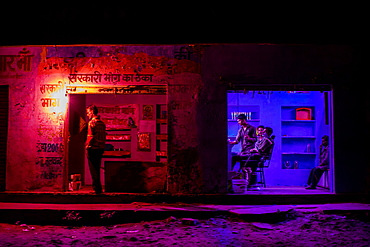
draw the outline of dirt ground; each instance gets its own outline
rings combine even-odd
[[[320,213],[305,214],[293,212],[287,221],[276,223],[268,223],[246,222],[238,218],[224,216],[202,220],[185,218],[179,219],[172,217],[164,220],[136,223],[120,224],[109,226],[50,226],[28,225],[17,222],[13,224],[0,224],[0,246],[7,246],[188,246],[298,246],[370,246],[370,222],[361,220],[351,217],[339,215],[328,215]]]

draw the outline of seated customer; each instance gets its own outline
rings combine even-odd
[[[257,138],[257,140],[255,143],[253,148],[251,148],[244,150],[240,153],[239,154],[232,157],[232,170],[233,168],[237,162],[243,162],[247,161],[258,160],[262,157],[269,153],[273,143],[273,141],[271,138],[271,134],[273,133],[273,129],[270,127],[266,127]]]
[[[263,136],[265,129],[266,128],[262,125],[261,125],[257,127],[256,130],[256,134],[257,138],[259,138]]]
[[[246,162],[244,171],[248,173],[249,180],[249,184],[248,186],[249,188],[256,187],[257,177],[256,171],[259,163],[262,157],[269,155],[273,146],[274,142],[271,136],[274,130],[270,127],[266,127],[263,134],[261,138],[258,138],[257,142],[255,144],[255,148],[251,149],[250,152],[249,156]]]
[[[308,189],[316,189],[316,187],[321,177],[324,172],[325,171],[329,169],[329,154],[328,152],[329,148],[328,143],[329,145],[329,137],[325,134],[322,138],[322,143],[320,146],[320,150],[319,165],[311,170],[310,173],[308,180],[308,184],[309,186],[305,188]]]

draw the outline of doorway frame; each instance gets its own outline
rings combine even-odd
[[[64,159],[65,161],[63,170],[64,174],[63,181],[63,189],[65,192],[69,191],[69,168],[70,164],[69,160],[70,148],[69,141],[70,143],[70,134],[69,130],[70,124],[70,95],[88,95],[92,94],[107,95],[115,96],[114,95],[136,95],[157,95],[152,92],[159,92],[158,94],[166,95],[166,101],[167,113],[168,111],[168,96],[169,94],[168,85],[157,84],[155,85],[122,85],[114,87],[100,86],[102,87],[90,87],[86,86],[86,89],[82,86],[76,90],[77,87],[73,86],[74,90],[67,90],[66,96],[68,97],[65,119],[64,128],[64,147],[65,145]],[[165,184],[166,192],[168,187],[167,182],[167,178]],[[167,164],[168,162],[168,145],[167,147]],[[106,89],[109,89],[109,93],[107,93]],[[146,93],[141,93],[144,91],[149,91]],[[168,123],[167,125],[167,134],[168,132]],[[83,175],[86,176],[86,174]],[[82,180],[85,181],[85,179]]]

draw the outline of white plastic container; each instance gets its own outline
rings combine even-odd
[[[232,186],[234,193],[245,193],[247,191],[248,181],[244,179],[233,179],[232,182]]]

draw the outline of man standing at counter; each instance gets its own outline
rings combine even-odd
[[[94,190],[96,194],[102,193],[102,188],[100,178],[100,170],[101,162],[104,151],[105,144],[106,138],[106,127],[103,121],[101,121],[98,115],[98,109],[95,105],[91,105],[86,108],[87,113],[87,117],[89,118],[87,138],[86,144],[87,156],[89,167],[90,172],[92,179],[92,185]]]

